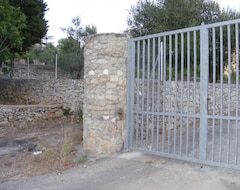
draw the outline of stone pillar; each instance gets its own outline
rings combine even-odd
[[[83,115],[83,125],[84,129],[83,140],[84,153],[90,156],[110,155],[119,151],[124,147],[126,118],[127,76],[127,47],[128,37],[124,34],[98,34],[88,37],[85,47],[84,56],[85,60],[84,65],[84,92]]]

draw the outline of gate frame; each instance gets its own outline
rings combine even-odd
[[[128,44],[128,65],[127,102],[127,117],[126,122],[127,130],[126,128],[127,134],[125,148],[129,150],[136,150],[133,146],[134,122],[134,93],[134,78],[135,64],[131,64],[135,61],[134,55],[135,51],[134,41],[140,40],[159,37],[160,34],[163,34],[160,36],[169,35],[183,33],[189,31],[199,30],[200,32],[200,85],[200,89],[201,93],[200,98],[200,130],[199,153],[199,159],[197,163],[205,164],[224,167],[236,169],[240,169],[240,164],[235,167],[231,167],[224,163],[210,163],[207,161],[208,127],[208,119],[212,116],[208,114],[208,98],[209,76],[209,35],[208,30],[215,27],[219,27],[223,26],[236,24],[240,24],[240,19],[234,19],[236,20],[225,21],[206,25],[203,23],[199,26],[192,27],[166,32],[140,37],[129,39]],[[195,161],[186,157],[185,161],[195,162]],[[165,156],[167,157],[176,159],[176,156],[172,157],[167,155]],[[144,152],[149,153],[149,151],[141,150]],[[160,154],[164,156],[165,152]],[[236,120],[240,121],[240,118],[236,119]],[[151,153],[159,155],[155,152]],[[230,120],[231,115],[228,119]]]

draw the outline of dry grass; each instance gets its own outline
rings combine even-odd
[[[45,174],[52,173],[60,173],[67,168],[72,167],[82,162],[75,161],[78,148],[82,141],[82,123],[75,119],[71,117],[62,118],[40,121],[36,123],[27,123],[26,126],[21,125],[21,127],[15,126],[8,126],[2,127],[0,131],[5,135],[3,137],[7,139],[10,138],[28,137],[30,136],[36,138],[37,150],[43,153],[38,155],[33,155],[33,152],[26,151],[20,152],[14,157],[9,156],[0,159],[0,182],[8,179],[12,179],[26,176],[32,176]],[[79,158],[83,161],[85,159]]]

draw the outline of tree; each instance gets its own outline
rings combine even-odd
[[[134,37],[167,31],[183,28],[199,25],[203,22],[206,24],[223,21],[240,18],[240,13],[235,10],[231,9],[225,9],[221,10],[220,6],[217,2],[209,0],[158,0],[154,1],[148,0],[139,0],[136,5],[131,7],[127,21],[128,21],[128,28],[127,32],[131,34]]]
[[[60,67],[64,68],[64,69],[69,71],[72,78],[82,78],[83,76],[84,60],[84,54],[83,56],[86,35],[87,36],[98,33],[97,32],[97,30],[96,26],[90,25],[83,27],[81,23],[81,20],[79,16],[72,18],[72,22],[70,27],[65,28],[61,28],[63,32],[67,34],[68,38],[64,39],[62,39],[58,42],[59,56],[59,63]]]
[[[23,39],[23,43],[22,52],[23,52],[27,51],[31,46],[37,43],[41,43],[41,39],[46,35],[48,27],[47,22],[44,17],[47,10],[47,4],[42,0],[9,0],[10,5],[11,5],[21,10],[24,15],[26,16],[27,26],[24,30],[22,30],[24,41]]]
[[[75,52],[76,53],[77,53],[79,46],[78,42],[71,37],[67,37],[69,38],[61,39],[58,41],[58,50],[60,54],[71,53]]]
[[[59,40],[57,48],[59,53],[58,56],[59,67],[70,72],[71,78],[74,79],[82,78],[83,74],[83,62],[84,64],[83,56],[83,52],[82,48],[79,48],[79,43],[71,37],[70,37],[63,39]]]
[[[26,18],[19,8],[14,7],[9,4],[8,1],[4,0],[0,0],[0,66],[4,61],[4,63],[9,65],[11,66],[12,61],[14,57],[14,51],[20,51],[22,50],[23,40],[24,42],[23,30],[26,29]]]
[[[39,61],[45,63],[45,65],[49,65],[54,66],[55,62],[55,57],[57,53],[57,49],[53,44],[49,43],[48,43],[44,46],[39,45],[41,44],[37,44],[31,48],[29,52],[31,60],[33,60],[34,59]]]
[[[240,18],[240,13],[235,10],[231,9],[225,9],[221,10],[220,6],[217,2],[209,0],[158,0],[154,1],[148,0],[139,0],[135,6],[132,6],[129,12],[128,23],[128,28],[127,32],[134,37],[157,33],[200,25],[202,23],[206,24],[229,20],[233,19]],[[165,49],[166,53],[165,57],[167,66],[170,62],[170,56],[172,60],[174,55],[171,55],[169,45],[166,44],[170,42],[168,35],[165,42]],[[187,37],[182,37],[185,39],[181,42],[177,36],[178,42],[178,51],[175,55],[181,55],[181,44],[184,48],[182,52],[187,52]],[[227,39],[227,27],[223,27],[223,36],[224,54],[228,54],[227,47]],[[210,53],[209,60],[209,77],[210,81],[212,81],[211,77],[213,69],[212,55]],[[184,66],[187,67],[187,59],[188,55],[184,53],[182,61],[180,56],[178,56],[178,63],[183,62]],[[232,44],[231,42],[232,48],[231,53],[237,52],[236,47],[234,40],[235,36],[231,33]],[[220,75],[220,63],[221,62],[217,61],[216,66],[216,74],[218,78]],[[220,38],[220,34],[217,27],[216,29],[216,41],[219,42]],[[175,48],[175,36],[171,36],[172,43],[171,46]],[[192,51],[194,45],[192,39],[190,39],[190,48]],[[200,57],[199,55],[197,57],[197,65],[199,71]],[[224,62],[226,67],[227,61],[227,56],[224,56]],[[197,44],[201,43],[200,42],[200,38],[197,34]],[[209,37],[211,41],[212,35],[209,29]],[[211,42],[209,49],[211,50],[213,46]],[[176,65],[180,74],[180,67]],[[173,68],[175,63],[171,63]],[[147,52],[145,50],[145,55]],[[198,55],[200,53],[198,50]]]
[[[72,18],[72,25],[66,28],[62,27],[61,30],[67,34],[67,36],[72,38],[78,42],[79,42],[80,46],[82,46],[84,45],[85,37],[92,34],[96,34],[97,33],[97,29],[96,26],[92,25],[89,25],[85,26],[85,28],[82,27],[81,20],[79,16],[75,16],[77,17]]]
[[[127,33],[128,32],[134,37],[167,31],[199,25],[203,22],[206,24],[211,23],[227,20],[235,18],[240,18],[240,13],[234,10],[230,9],[225,10],[221,10],[219,5],[217,2],[209,0],[210,1],[200,0],[156,0],[158,1],[144,0],[146,1],[139,0],[136,5],[131,7],[127,21],[128,25]]]
[[[150,34],[157,33],[163,31],[163,26],[161,21],[163,17],[162,16],[162,11],[159,11],[159,6],[152,1],[145,0],[147,1],[138,1],[136,5],[131,7],[131,9],[129,12],[129,16],[127,22],[129,27],[128,31],[133,37],[142,36]]]
[[[0,41],[1,39],[0,46],[0,65],[3,62],[8,65],[11,71],[13,68],[13,61],[16,54],[22,54],[26,52],[30,47],[36,43],[40,43],[42,38],[44,37],[47,32],[47,22],[44,18],[45,13],[47,10],[47,4],[42,1],[44,0],[0,0]]]

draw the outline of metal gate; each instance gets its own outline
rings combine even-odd
[[[239,106],[240,102],[239,71],[239,58],[240,48],[239,44],[240,36],[240,19],[188,28],[141,37],[135,38],[129,40],[128,97],[128,112],[127,116],[128,136],[128,140],[127,144],[129,149],[151,153],[167,157],[207,164],[231,168],[240,169],[240,113]]]

